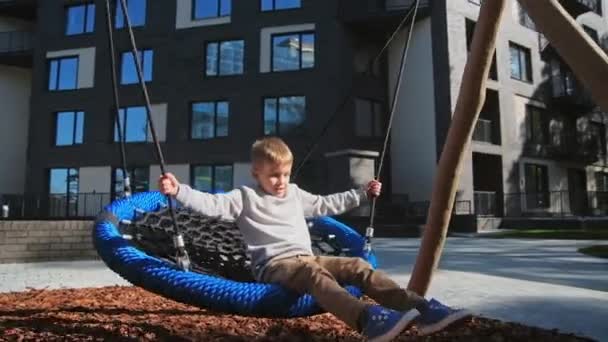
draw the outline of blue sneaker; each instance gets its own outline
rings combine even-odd
[[[416,320],[418,331],[420,335],[428,335],[439,331],[445,328],[451,324],[471,316],[473,314],[469,311],[464,309],[453,309],[448,306],[444,305],[435,299],[431,299],[428,306]]]
[[[401,333],[419,314],[419,313],[416,309],[405,312],[401,312],[385,308],[379,305],[372,305],[367,308],[365,313],[366,317],[365,327],[363,328],[362,333],[370,342],[381,342],[390,341]]]

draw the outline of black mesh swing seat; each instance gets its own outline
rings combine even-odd
[[[96,222],[94,232],[94,242],[100,256],[111,269],[133,284],[175,300],[215,311],[262,317],[287,317],[306,316],[322,312],[310,295],[299,295],[274,284],[254,283],[249,267],[250,260],[246,253],[242,235],[234,223],[207,217],[184,210],[177,210],[175,215],[184,237],[185,243],[192,260],[192,272],[185,271],[176,266],[172,241],[172,221],[168,214],[166,198],[157,192],[146,192],[115,201],[107,206]],[[374,266],[375,260],[373,254],[363,252],[364,238],[351,228],[331,218],[325,217],[310,221],[313,249],[317,254],[325,254],[363,257]],[[356,287],[346,286],[350,293],[358,297],[362,294]]]

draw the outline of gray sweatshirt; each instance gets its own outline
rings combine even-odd
[[[309,231],[305,219],[314,217],[335,215],[343,213],[360,205],[362,201],[367,199],[366,192],[362,189],[343,192],[324,196],[312,194],[301,189],[296,184],[289,184],[287,189],[286,196],[282,198],[268,194],[261,189],[244,186],[223,194],[211,194],[198,191],[193,189],[188,185],[180,184],[176,199],[185,207],[209,216],[219,216],[224,219],[235,221],[243,235],[251,258],[253,275],[259,280],[268,262],[275,259],[284,258],[296,255],[312,255],[311,242]]]

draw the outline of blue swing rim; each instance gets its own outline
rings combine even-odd
[[[240,282],[207,274],[183,271],[173,264],[145,253],[135,247],[123,237],[118,228],[119,222],[123,220],[133,221],[137,216],[137,210],[146,212],[157,211],[167,206],[167,198],[156,190],[134,194],[129,197],[115,200],[104,208],[96,220],[93,229],[93,243],[103,262],[113,271],[132,284],[167,298],[180,302],[217,312],[247,316],[278,318],[303,317],[323,313],[313,297],[307,294],[299,295],[278,285],[253,282]],[[335,236],[336,241],[342,246],[348,248],[349,256],[362,258],[367,261],[375,268],[377,264],[374,252],[366,253],[363,248],[365,240],[358,232],[346,225],[330,217],[321,217],[311,220],[313,229],[319,229]],[[360,298],[362,294],[361,290],[353,286],[344,287],[353,296]]]

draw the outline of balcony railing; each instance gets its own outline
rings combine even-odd
[[[9,54],[26,52],[30,52],[32,49],[32,33],[27,31],[10,31],[8,32],[0,32],[0,54]]]
[[[573,134],[563,134],[560,139],[552,143],[546,142],[529,141],[525,142],[523,151],[525,156],[561,160],[576,161],[588,163],[593,163],[601,159],[604,152],[599,148],[599,143],[591,139],[584,139],[581,135]],[[546,132],[547,136],[550,133]]]
[[[505,205],[505,217],[556,217],[579,216],[608,216],[608,192],[602,191],[566,191],[551,191],[531,193],[512,193],[504,195]]]

